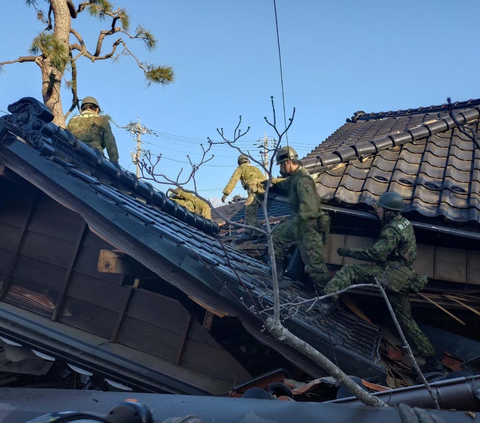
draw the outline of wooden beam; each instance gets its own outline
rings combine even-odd
[[[51,317],[52,321],[56,321],[58,315],[61,310],[69,283],[70,278],[75,261],[77,257],[80,246],[85,233],[88,227],[86,221],[83,221],[80,227],[69,263],[65,274],[63,279],[62,288],[59,295],[55,308]]]
[[[188,333],[190,325],[191,319],[191,315],[187,314],[185,319],[184,326],[182,332],[179,346],[176,355],[174,363],[177,367],[179,365],[183,352],[185,344],[186,341],[188,337]]]
[[[8,269],[7,270],[0,291],[0,302],[4,297],[8,290],[11,280],[12,274],[18,259],[19,253],[21,247],[27,231],[27,227],[32,215],[33,210],[37,197],[37,191],[35,191],[32,198],[30,203],[28,205],[27,214],[25,219],[20,230],[20,236],[16,246],[12,254]]]
[[[157,275],[134,259],[117,250],[111,250],[101,249],[99,255],[97,269],[100,272],[133,276],[139,278],[157,277]]]
[[[113,330],[110,339],[111,342],[116,342],[117,337],[123,320],[129,303],[132,296],[132,292],[134,291],[134,288],[126,287],[122,287],[127,290],[127,294],[125,296],[124,302],[122,308],[118,314],[114,329]]]
[[[210,312],[219,317],[224,318],[222,317],[228,316],[228,313],[222,311],[217,309],[215,309],[207,305],[196,298],[190,295],[189,294],[189,298],[196,303],[206,310]]]
[[[447,310],[431,299],[424,295],[420,293],[417,293],[417,295],[418,295],[430,302],[443,311],[457,321],[463,325],[465,325],[465,322],[460,319]]]
[[[202,326],[202,328],[208,331],[210,331],[212,327],[213,319],[214,314],[211,312],[207,310],[205,310],[205,314]]]

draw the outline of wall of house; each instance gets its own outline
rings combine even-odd
[[[213,338],[179,301],[159,294],[125,285],[126,275],[98,272],[97,265],[101,249],[112,250],[116,248],[92,232],[81,216],[56,202],[38,189],[10,173],[10,177],[0,176],[0,308],[2,302],[8,303],[37,314],[40,323],[43,318],[58,322],[104,338],[106,342],[116,343],[158,358],[160,362],[150,361],[151,365],[168,367],[171,374],[207,391],[218,394],[226,392],[237,382],[244,382],[251,377],[237,361],[221,346]],[[183,373],[176,371],[179,367],[184,368]]]
[[[417,258],[413,266],[415,271],[420,274],[427,274],[431,278],[444,281],[480,285],[480,251],[476,251],[422,244],[418,244],[417,249]],[[349,235],[331,234],[327,246],[324,247],[324,256],[327,262],[331,264],[340,265],[356,263],[366,263],[349,258],[340,257],[336,252],[337,248],[341,247],[350,248],[370,248],[374,243],[376,238]]]

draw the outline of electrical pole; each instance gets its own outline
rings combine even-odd
[[[263,163],[265,176],[268,177],[269,155],[268,153],[269,149],[269,143],[271,142],[271,146],[275,146],[277,140],[267,137],[266,130],[264,133],[264,138],[259,140],[258,141],[259,147],[263,147],[263,151],[259,154],[262,156],[262,161]]]
[[[141,135],[148,134],[152,132],[140,123],[140,118],[138,118],[138,123],[132,123],[128,124],[125,128],[133,135],[135,142],[136,140],[136,145],[135,152],[131,152],[132,161],[136,166],[136,175],[138,179],[140,176],[140,162],[142,151],[142,144]]]

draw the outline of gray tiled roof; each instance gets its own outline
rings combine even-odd
[[[317,179],[318,189],[324,200],[347,205],[370,205],[377,200],[382,193],[392,189],[401,194],[405,201],[405,212],[414,211],[428,217],[443,216],[452,221],[459,222],[480,221],[480,153],[471,140],[459,131],[449,114],[448,104],[404,111],[366,114],[359,111],[341,127],[302,160],[312,174],[319,174]],[[459,122],[477,126],[480,113],[480,99],[453,104],[453,111]]]
[[[267,266],[245,254],[222,244],[208,223],[181,212],[160,193],[153,194],[147,185],[143,197],[139,195],[143,184],[120,169],[115,169],[108,160],[97,155],[96,151],[75,140],[49,122],[49,113],[41,103],[29,98],[17,102],[15,112],[7,118],[0,119],[0,159],[16,172],[58,201],[81,214],[90,225],[107,240],[157,273],[164,261],[179,269],[177,273],[165,277],[167,281],[189,295],[201,295],[205,302],[211,301],[214,308],[217,300],[226,305],[233,303],[241,317],[255,303],[259,308],[272,306],[271,294],[272,284]],[[329,318],[329,328],[338,360],[342,361],[347,371],[363,376],[381,373],[384,367],[376,363],[380,334],[378,328],[345,311],[340,311]],[[301,308],[287,323],[290,330],[297,333],[330,356],[332,351],[325,321],[320,312],[314,309],[307,313]],[[291,290],[287,279],[281,287],[280,293],[283,303],[296,295],[308,297],[300,285]],[[185,271],[189,277],[178,276]],[[14,134],[19,135],[24,142],[20,141]],[[228,260],[224,255],[228,250]]]

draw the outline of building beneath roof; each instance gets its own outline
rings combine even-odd
[[[193,214],[169,199],[165,195],[109,161],[100,153],[51,123],[52,116],[44,105],[32,98],[24,98],[9,107],[11,114],[0,118],[0,187],[3,203],[0,209],[0,337],[4,349],[21,348],[26,357],[35,354],[35,360],[49,360],[102,383],[106,381],[119,389],[206,395],[225,395],[234,385],[248,382],[251,378],[279,367],[285,367],[304,378],[324,376],[323,370],[307,357],[265,332],[260,315],[267,315],[272,306],[271,279],[265,264],[222,244],[218,237],[218,225]],[[386,368],[378,361],[379,327],[343,310],[327,321],[318,311],[301,309],[286,321],[288,328],[339,364],[347,373],[365,377],[386,377]],[[299,285],[286,280],[282,286],[282,301],[312,295]],[[22,360],[15,365],[18,372],[28,373],[27,364]]]
[[[479,146],[463,133],[463,129],[476,131],[479,123],[480,99],[454,103],[449,111],[449,104],[415,109],[375,113],[358,112],[301,161],[316,181],[317,188],[324,202],[324,208],[332,214],[332,224],[330,240],[324,251],[325,259],[332,269],[337,269],[343,264],[359,262],[353,259],[339,257],[336,253],[337,247],[362,248],[372,245],[380,229],[379,221],[371,214],[373,204],[384,192],[392,190],[401,194],[405,205],[404,214],[413,223],[419,245],[417,259],[413,266],[417,272],[428,274],[430,282],[422,293],[411,297],[416,318],[436,328],[426,328],[425,332],[433,339],[437,351],[455,353],[467,360],[474,357],[451,338],[447,343],[448,336],[434,331],[440,328],[480,342],[478,330],[480,303],[480,219],[480,153]],[[363,309],[373,321],[382,321],[384,310],[375,303],[370,303],[372,292],[365,296],[354,296],[364,303]],[[269,216],[278,219],[289,214],[285,198],[276,195]],[[232,219],[237,220],[243,217],[241,209]],[[242,245],[243,251],[249,251],[249,246]]]

